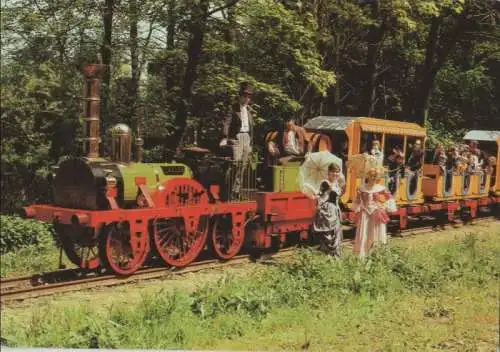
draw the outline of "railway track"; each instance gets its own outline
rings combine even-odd
[[[229,261],[225,262],[215,259],[196,262],[184,268],[176,268],[154,267],[141,269],[132,275],[127,277],[121,277],[111,274],[91,274],[74,279],[67,280],[68,276],[77,276],[78,269],[56,271],[49,273],[0,280],[0,286],[1,290],[0,297],[1,302],[16,300],[21,300],[60,293],[100,287],[120,285],[139,281],[171,277],[204,270],[221,268],[229,266],[239,265],[252,262],[254,259],[250,254],[236,256]],[[290,256],[296,248],[291,247],[280,250],[280,252],[273,254],[273,257],[283,257]],[[56,278],[59,275],[67,278],[58,278],[55,282],[46,278]]]
[[[225,267],[254,262],[256,258],[248,254],[241,254],[225,262],[215,259],[205,260],[194,263],[184,268],[146,267],[127,277],[119,277],[112,274],[103,274],[91,273],[84,275],[78,269],[60,270],[52,272],[20,277],[0,279],[0,299],[2,303],[9,301],[22,300],[61,293],[108,286],[113,286],[153,279],[167,278],[210,269],[220,269]],[[407,229],[397,235],[393,235],[390,239],[403,239],[446,229],[456,228],[465,224],[458,224],[454,225],[445,225],[438,228],[431,226]],[[283,248],[279,252],[269,255],[275,259],[289,257],[296,251],[296,247]],[[475,219],[473,224],[496,221],[494,216]],[[348,248],[352,246],[352,239],[343,240],[343,245]]]

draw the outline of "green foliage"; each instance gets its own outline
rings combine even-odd
[[[53,228],[50,224],[33,220],[26,220],[16,216],[11,216],[1,215],[0,241],[1,269],[1,277],[27,275],[46,271],[57,270],[59,261],[59,249],[56,242]]]
[[[75,143],[75,134],[77,130],[78,102],[74,99],[76,90],[81,91],[81,86],[74,85],[76,79],[47,62],[40,63],[36,68],[32,68],[29,61],[17,66],[11,65],[3,66],[2,79],[2,108],[1,112],[2,146],[2,154],[1,158],[2,170],[4,174],[2,185],[2,210],[12,212],[24,204],[35,201],[45,202],[50,200],[50,189],[46,181],[50,166],[56,163],[59,157],[66,155],[73,154],[79,145]],[[73,114],[73,119],[67,118]],[[23,58],[24,53],[20,54]]]
[[[458,129],[458,128],[447,130],[435,128],[432,126],[427,126],[427,141],[428,139],[427,147],[432,148],[436,147],[440,143],[447,147],[454,145],[464,136],[467,130],[464,128]]]
[[[287,93],[298,100],[300,96],[298,89],[310,84],[315,88],[320,95],[325,95],[326,89],[335,83],[335,75],[331,72],[322,68],[322,59],[316,47],[316,36],[317,24],[312,14],[300,15],[277,2],[265,0],[246,2],[240,10],[246,15],[242,20],[248,23],[249,36],[243,36],[240,43],[241,57],[246,67],[252,70],[253,74],[256,78],[265,82],[271,79],[277,83],[285,84],[293,82],[297,87],[288,85]]]
[[[0,244],[0,254],[5,254],[29,246],[34,246],[40,249],[44,249],[55,245],[54,240],[54,234],[52,226],[46,223],[34,220],[26,220],[18,217],[1,215]]]
[[[229,313],[245,314],[254,319],[260,320],[276,307],[298,307],[306,302],[313,308],[319,308],[318,304],[324,299],[334,298],[341,301],[353,295],[358,295],[364,299],[378,300],[388,296],[402,294],[409,291],[429,294],[451,282],[462,280],[475,285],[480,285],[486,280],[496,277],[494,254],[484,255],[479,258],[476,253],[477,247],[471,235],[464,243],[426,252],[411,252],[396,248],[384,248],[378,251],[365,262],[351,256],[339,261],[318,255],[312,250],[304,250],[293,263],[283,265],[277,269],[271,269],[262,276],[242,282],[226,278],[215,286],[211,285],[194,293],[193,312],[203,319],[211,318]]]
[[[498,55],[500,51],[500,45],[493,43],[465,43],[457,49],[458,56],[449,61],[437,75],[437,85],[432,99],[431,114],[442,117],[438,119],[432,119],[430,124],[434,131],[449,134],[451,138],[459,139],[467,129],[475,129],[495,130],[500,122],[499,113],[500,107],[496,98],[495,80],[492,72],[497,69],[500,61]]]

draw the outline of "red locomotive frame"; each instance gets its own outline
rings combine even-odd
[[[154,200],[163,197],[158,194],[152,195],[145,193],[145,198],[150,200],[151,206],[134,209],[86,210],[71,209],[48,205],[35,205],[24,208],[24,216],[54,223],[55,227],[63,225],[89,229],[99,249],[100,256],[114,272],[124,275],[131,274],[141,267],[150,251],[151,241],[161,241],[157,233],[156,223],[161,220],[174,221],[179,232],[176,239],[185,242],[187,250],[183,253],[158,253],[168,264],[179,267],[185,266],[194,261],[205,245],[210,230],[210,244],[219,258],[226,260],[236,255],[243,246],[246,232],[250,232],[252,245],[257,248],[270,248],[272,237],[278,237],[280,245],[285,242],[287,233],[293,232],[300,233],[301,240],[308,240],[309,230],[315,211],[314,201],[299,192],[280,193],[276,192],[256,193],[256,201],[232,202],[218,202],[214,203],[202,202],[194,205],[164,206],[154,206]],[[220,239],[226,241],[230,238],[231,243],[224,246],[218,243],[217,224],[223,215],[229,217],[230,222]],[[89,269],[95,269],[105,263],[100,263],[98,255],[90,258],[82,256],[79,267]],[[115,208],[116,202],[113,187],[108,190],[108,198],[110,205]],[[175,179],[180,183],[185,182],[190,183],[197,182],[190,179]],[[111,231],[119,232],[114,236],[109,235]],[[254,227],[249,231],[247,227],[250,223]],[[103,237],[103,230],[108,236]]]

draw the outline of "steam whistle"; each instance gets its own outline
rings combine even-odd
[[[136,162],[139,163],[143,161],[143,157],[144,151],[143,149],[144,141],[141,137],[140,134],[139,127],[137,127],[137,131],[135,140],[136,152]]]

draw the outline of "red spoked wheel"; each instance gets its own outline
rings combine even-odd
[[[98,268],[100,264],[99,255],[99,249],[97,236],[94,235],[94,229],[79,226],[67,225],[58,225],[55,229],[57,235],[61,243],[62,247],[68,258],[72,263],[81,268],[93,270]]]
[[[164,198],[164,205],[168,207],[194,206],[199,205],[207,205],[209,202],[208,194],[202,185],[195,180],[186,178],[175,178],[164,183],[164,189],[161,193]]]
[[[107,268],[120,275],[130,275],[139,269],[144,263],[149,253],[150,248],[149,241],[149,237],[147,232],[139,232],[131,233],[129,222],[123,222],[121,223],[113,223],[109,225],[103,230],[100,246],[100,252],[102,261]]]
[[[156,250],[165,263],[171,266],[178,267],[183,267],[189,264],[195,260],[205,246],[205,242],[208,234],[208,217],[201,217],[196,230],[190,232],[186,230],[185,221],[183,218],[166,219],[158,219],[154,222],[153,231],[153,240]]]
[[[236,228],[233,226],[233,222],[231,214],[223,214],[215,218],[212,228],[211,235],[211,245],[217,257],[224,260],[228,260],[238,254],[244,244],[245,232],[244,227]]]

